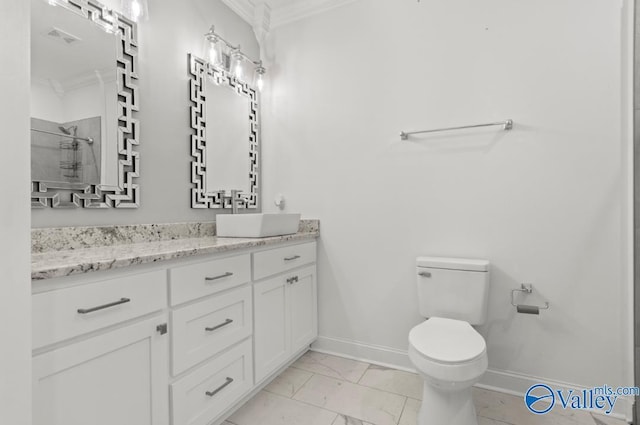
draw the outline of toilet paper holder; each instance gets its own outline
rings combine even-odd
[[[540,310],[544,310],[549,309],[549,303],[545,302],[544,306],[528,305],[520,304],[516,304],[515,300],[515,296],[516,292],[522,292],[528,294],[532,294],[533,290],[532,284],[525,284],[523,283],[519,289],[513,289],[511,292],[511,303],[516,309],[518,313],[530,314],[534,314],[539,315]]]

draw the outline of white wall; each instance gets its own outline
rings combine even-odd
[[[49,83],[41,80],[31,80],[30,93],[31,117],[61,123],[65,121],[65,116],[64,103],[62,98],[56,94]]]
[[[29,169],[29,39],[29,3],[22,0],[8,0],[0,2],[0,51],[2,55],[0,62],[0,92],[2,96],[0,103],[0,124],[3,129],[4,151],[0,158],[0,196],[4,201],[0,206],[0,318],[0,424],[31,425],[31,336],[30,271]]]
[[[89,225],[210,221],[214,219],[217,210],[190,209],[191,176],[189,95],[188,52],[204,55],[203,36],[212,24],[216,24],[216,32],[235,44],[241,44],[242,50],[252,57],[258,57],[258,46],[250,26],[219,0],[154,0],[149,2],[150,20],[139,23],[139,83],[141,139],[139,145],[141,177],[137,180],[141,188],[141,205],[139,209],[76,210],[33,210],[32,215],[33,227],[71,226]],[[104,4],[116,10],[120,10],[121,0],[102,0]]]
[[[548,0],[533,2],[455,0],[390,2],[382,0],[363,0],[274,31],[268,53],[273,62],[263,112],[264,210],[274,210],[272,199],[279,191],[287,197],[287,209],[322,219],[319,271],[321,347],[358,353],[354,342],[364,343],[364,352],[379,359],[401,359],[372,346],[400,355],[406,350],[408,330],[421,321],[417,308],[414,257],[422,255],[487,258],[493,264],[488,323],[481,330],[487,341],[490,370],[586,386],[629,384],[630,374],[623,340],[628,337],[627,273],[623,273],[624,226],[623,153],[628,150],[621,136],[621,1]],[[513,118],[515,130],[505,133],[496,128],[399,140],[398,132],[496,121]],[[550,302],[551,308],[537,316],[517,314],[510,304],[510,290],[523,282],[533,283],[535,290],[530,303]]]

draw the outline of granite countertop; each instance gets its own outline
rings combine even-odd
[[[302,220],[298,232],[290,235],[261,238],[224,238],[215,236],[215,225],[199,226],[195,232],[193,226],[180,228],[177,233],[175,225],[151,225],[117,226],[86,228],[33,229],[32,234],[32,280],[40,280],[106,270],[200,255],[221,253],[237,250],[273,245],[284,242],[309,240],[319,236],[319,222],[315,220]]]

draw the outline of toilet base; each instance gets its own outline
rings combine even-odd
[[[417,425],[478,425],[475,409],[472,398],[471,387],[460,389],[454,391],[437,388],[425,382],[423,386],[423,400],[419,412]]]

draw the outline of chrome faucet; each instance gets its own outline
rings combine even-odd
[[[226,195],[226,190],[219,190],[221,201],[224,206],[224,200],[229,199],[231,203],[232,214],[238,214],[238,204],[247,204],[247,199],[246,199],[238,195],[243,191],[233,189],[235,190],[230,190],[231,193],[230,197]]]

